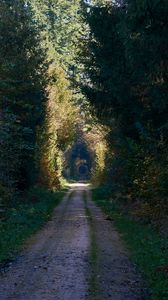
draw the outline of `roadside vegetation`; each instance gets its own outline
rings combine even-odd
[[[117,229],[119,230],[121,237],[124,241],[130,257],[133,263],[135,263],[138,269],[141,273],[147,289],[144,291],[145,299],[162,300],[168,299],[168,287],[167,283],[168,277],[168,242],[167,238],[163,236],[150,224],[145,224],[141,221],[132,216],[128,210],[120,201],[116,201],[112,194],[108,192],[107,188],[98,188],[93,190],[93,198],[97,205],[100,206],[107,216],[108,220],[114,223]]]
[[[0,252],[0,266],[2,266],[14,259],[19,250],[21,249],[25,241],[34,233],[41,228],[44,223],[49,220],[52,214],[53,210],[60,202],[64,195],[64,191],[52,192],[46,189],[42,188],[33,188],[25,194],[24,193],[23,198],[16,201],[11,208],[10,206],[3,215],[0,226],[0,243],[1,247]]]

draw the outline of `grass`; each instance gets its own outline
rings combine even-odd
[[[51,191],[39,188],[35,188],[30,191],[25,196],[22,200],[15,203],[12,208],[8,208],[2,221],[0,227],[0,261],[1,265],[8,261],[13,260],[16,254],[21,248],[26,239],[38,230],[46,221],[50,219],[53,210],[55,206],[59,204],[65,192],[51,192]]]
[[[158,232],[154,230],[151,225],[141,223],[135,220],[130,216],[122,211],[121,207],[116,203],[111,200],[108,200],[109,198],[103,190],[99,189],[93,189],[93,199],[102,209],[108,216],[109,219],[113,220],[123,239],[129,251],[131,259],[137,266],[146,281],[150,291],[151,295],[146,299],[159,300],[168,300],[168,240],[162,237]]]
[[[84,195],[85,209],[86,215],[88,218],[90,229],[90,236],[91,242],[90,255],[91,273],[89,280],[89,299],[94,300],[99,300],[100,298],[100,290],[97,279],[98,269],[97,263],[98,257],[98,250],[96,240],[95,230],[92,216],[87,204],[87,198],[86,191]]]

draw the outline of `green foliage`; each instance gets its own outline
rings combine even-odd
[[[15,187],[17,183],[17,171],[20,164],[21,146],[23,147],[21,131],[21,127],[18,123],[15,115],[11,113],[6,109],[1,117],[0,124],[0,134],[1,138],[0,149],[0,170],[1,168],[0,177],[0,197],[4,204],[10,202]]]
[[[45,82],[44,77],[46,72],[45,57],[45,53],[40,47],[40,37],[38,25],[33,21],[33,16],[31,6],[25,0],[8,1],[2,0],[0,4],[0,37],[2,46],[0,50],[0,84],[1,88],[0,99],[0,117],[1,127],[0,131],[1,139],[0,152],[1,176],[0,181],[5,190],[10,193],[17,188],[22,189],[34,183],[37,172],[35,162],[36,132],[37,126],[41,126],[44,116],[44,104],[45,100],[44,95]]]
[[[12,259],[16,252],[20,249],[24,242],[30,235],[36,231],[50,218],[53,208],[59,203],[63,196],[63,192],[54,193],[48,190],[36,188],[29,190],[26,194],[22,196],[27,199],[22,199],[22,201],[16,202],[14,206],[7,210],[1,223],[0,228],[0,243],[1,247],[0,254],[0,262],[4,261],[8,259]]]
[[[42,34],[45,38],[45,42],[48,47],[48,54],[50,58],[58,61],[65,66],[74,65],[74,60],[78,46],[78,40],[81,35],[82,26],[81,17],[80,10],[81,12],[80,0],[71,1],[61,0],[31,0],[32,5],[34,9],[37,21],[42,25]]]
[[[15,199],[14,192],[25,189],[33,185],[37,182],[52,187],[59,187],[62,176],[62,172],[64,164],[64,153],[67,151],[75,137],[77,110],[74,105],[75,98],[70,81],[75,75],[75,62],[76,50],[78,46],[77,42],[81,34],[82,25],[80,11],[80,1],[43,1],[33,0],[29,1],[23,0],[10,1],[2,0],[0,4],[0,38],[3,45],[0,50],[0,85],[1,89],[0,100],[0,123],[1,127],[0,132],[1,137],[0,152],[0,165],[1,169],[0,178],[0,198],[3,198],[3,203],[12,203]]]
[[[72,85],[72,81],[74,81],[77,66],[75,60],[78,44],[78,40],[81,35],[81,29],[82,25],[80,11],[80,1],[54,1],[48,1],[31,0],[36,20],[42,27],[41,35],[43,39],[42,46],[46,45],[48,61],[50,61],[50,66],[48,72],[49,81],[47,86],[48,98],[46,109],[45,123],[42,131],[39,131],[39,145],[41,156],[39,159],[40,165],[40,183],[44,184],[50,187],[59,187],[62,180],[62,172],[66,173],[65,169],[67,168],[66,155],[76,136],[77,110],[75,103],[79,97],[79,92]]]
[[[167,19],[168,5],[166,1],[135,1],[129,0],[115,3],[102,3],[95,5],[86,5],[84,17],[90,28],[90,33],[81,52],[83,56],[81,60],[85,65],[85,71],[81,88],[92,104],[100,121],[109,127],[110,131],[107,137],[107,141],[109,152],[106,161],[108,176],[108,182],[115,185],[125,198],[146,203],[158,211],[166,214],[168,205],[167,192],[167,151],[168,147],[167,140],[167,121],[168,109],[167,94],[168,80],[167,76],[168,48],[167,37],[168,27]],[[156,214],[151,211],[151,219]]]
[[[122,236],[131,255],[131,258],[138,267],[147,281],[148,286],[151,291],[151,298],[150,294],[146,295],[146,299],[160,300],[167,299],[168,295],[167,279],[168,269],[167,270],[168,262],[168,246],[167,239],[160,236],[158,232],[154,231],[150,225],[145,225],[139,222],[134,220],[131,216],[124,213],[121,207],[121,203],[114,201],[113,194],[109,195],[109,190],[104,189],[100,189],[102,188],[93,190],[93,197],[96,202],[103,210],[107,214],[109,219],[113,220],[116,226],[119,230]]]
[[[108,149],[106,139],[106,130],[108,133],[108,128],[99,124],[97,120],[93,118],[90,122],[91,129],[90,127],[89,130],[85,132],[84,136],[89,150],[92,156],[92,161],[91,178],[93,184],[99,185],[103,184],[106,180],[106,155],[108,151]]]
[[[71,145],[75,137],[76,129],[77,108],[74,106],[73,95],[72,90],[71,92],[69,81],[65,77],[65,72],[62,68],[57,65],[52,64],[49,69],[49,84],[47,89],[48,93],[48,99],[46,109],[46,113],[45,122],[41,138],[40,145],[40,155],[39,159],[40,163],[40,183],[44,184],[48,187],[53,188],[59,188],[61,183],[64,164],[64,154]]]

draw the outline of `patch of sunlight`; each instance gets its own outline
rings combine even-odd
[[[74,183],[69,183],[68,186],[72,188],[83,188],[91,186],[91,184],[89,183],[78,182]]]

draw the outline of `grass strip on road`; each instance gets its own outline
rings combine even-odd
[[[65,193],[64,191],[54,192],[50,191],[46,189],[39,188],[35,188],[30,191],[25,196],[22,200],[16,202],[16,203],[12,208],[8,208],[5,213],[4,217],[0,225],[0,265],[2,266],[8,261],[14,259],[15,255],[19,251],[26,240],[29,237],[38,230],[39,230],[44,223],[50,219],[52,213],[54,208],[59,204]]]
[[[105,193],[104,189],[99,188],[97,189],[93,189],[93,199],[97,204],[107,215],[109,220],[114,221],[115,226],[119,231],[123,240],[124,240],[130,254],[130,258],[137,266],[140,271],[143,275],[146,280],[151,292],[151,297],[147,298],[147,300],[151,299],[154,300],[168,300],[168,241],[157,232],[151,225],[138,222],[129,215],[123,212],[119,205],[113,201],[108,199],[109,197]]]
[[[91,269],[89,281],[89,294],[88,299],[91,300],[99,300],[100,298],[100,290],[97,278],[98,272],[97,260],[98,258],[98,250],[97,246],[96,237],[93,219],[92,216],[90,209],[88,208],[87,197],[87,193],[85,190],[84,195],[84,200],[86,216],[87,216],[90,228],[90,238],[91,242],[90,255],[90,267]]]

